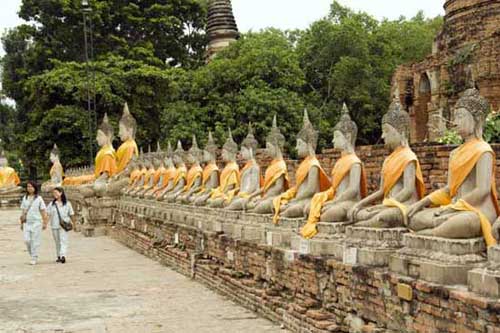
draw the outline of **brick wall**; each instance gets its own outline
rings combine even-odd
[[[485,298],[467,291],[463,287],[441,286],[390,273],[386,268],[372,268],[346,265],[330,258],[296,254],[293,260],[287,257],[285,250],[241,240],[234,240],[221,233],[207,233],[168,221],[156,221],[132,214],[115,215],[116,226],[110,229],[110,236],[135,250],[160,262],[200,282],[252,310],[284,326],[294,332],[320,333],[335,332],[400,332],[421,333],[460,332],[500,333],[500,304],[498,300]],[[412,291],[403,298],[397,291],[402,287]],[[180,241],[175,244],[175,237]]]

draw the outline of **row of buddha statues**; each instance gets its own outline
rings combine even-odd
[[[488,102],[474,87],[465,91],[456,104],[454,111],[454,128],[465,142],[450,153],[447,185],[443,188],[426,195],[424,181],[418,158],[408,144],[410,124],[409,114],[401,108],[398,98],[394,98],[382,121],[382,138],[390,153],[383,162],[379,189],[368,195],[364,164],[354,152],[358,129],[345,104],[340,118],[334,129],[333,146],[342,153],[336,162],[329,178],[315,155],[318,136],[305,110],[302,128],[297,136],[296,148],[301,161],[295,172],[295,185],[291,187],[287,166],[283,158],[285,139],[274,116],[272,128],[266,139],[266,154],[273,160],[263,174],[255,156],[258,143],[251,129],[239,148],[229,131],[227,139],[222,148],[224,167],[220,170],[216,163],[218,148],[209,132],[207,145],[201,150],[194,136],[190,150],[185,151],[179,141],[175,150],[169,145],[165,154],[158,148],[158,152],[138,155],[133,135],[136,131],[127,107],[120,123],[120,137],[123,143],[116,154],[112,147],[112,129],[105,117],[96,137],[101,149],[97,155],[93,184],[79,184],[79,192],[85,197],[119,191],[124,195],[166,202],[243,211],[256,214],[272,214],[274,223],[278,223],[281,217],[293,218],[306,217],[307,221],[300,232],[304,238],[311,238],[317,235],[317,222],[349,223],[355,226],[374,228],[386,228],[405,227],[418,234],[439,237],[461,239],[483,237],[489,247],[497,243],[492,235],[500,229],[500,225],[492,226],[500,214],[495,183],[496,158],[491,146],[483,140],[483,128],[490,109]],[[241,170],[237,163],[238,152],[246,162]]]

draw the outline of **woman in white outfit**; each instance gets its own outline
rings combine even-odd
[[[41,196],[38,195],[38,188],[35,182],[29,181],[26,186],[27,194],[23,197],[21,205],[22,212],[21,221],[21,227],[28,252],[31,258],[30,265],[36,265],[38,258],[38,251],[41,244],[41,237],[42,229],[45,230],[47,226],[48,219],[46,211],[46,206]]]
[[[55,242],[57,259],[56,262],[65,263],[66,259],[68,244],[68,232],[61,227],[61,220],[67,223],[70,223],[74,225],[74,212],[71,203],[66,198],[63,187],[56,187],[53,191],[54,200],[49,205],[47,209],[53,236]]]

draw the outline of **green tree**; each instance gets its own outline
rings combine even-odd
[[[194,71],[184,72],[175,79],[178,90],[172,96],[172,102],[162,111],[162,133],[165,138],[174,141],[180,139],[189,141],[193,132],[199,136],[203,143],[209,129],[214,131],[214,135],[222,144],[226,136],[228,127],[232,128],[235,139],[239,141],[246,136],[248,122],[254,123],[257,138],[263,143],[266,134],[271,124],[273,115],[277,114],[282,129],[289,140],[289,147],[294,146],[294,135],[300,127],[302,111],[305,106],[301,94],[305,81],[293,44],[288,34],[274,29],[243,35],[240,40],[232,44],[207,65]]]

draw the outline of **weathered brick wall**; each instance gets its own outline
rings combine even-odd
[[[252,310],[296,332],[324,333],[329,332],[461,332],[500,333],[500,304],[498,300],[484,298],[466,291],[463,287],[449,287],[432,284],[391,273],[385,268],[373,268],[346,265],[330,258],[296,254],[291,260],[286,251],[268,246],[240,240],[234,240],[221,233],[203,233],[192,228],[166,221],[155,221],[131,214],[124,214],[123,219],[116,217],[117,225],[109,231],[112,237],[135,250],[165,264],[223,294]],[[406,288],[411,291],[403,299],[397,288]],[[174,243],[175,237],[179,240],[178,245]]]

